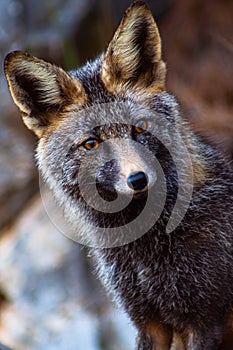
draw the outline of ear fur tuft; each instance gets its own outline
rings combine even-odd
[[[57,117],[57,112],[62,110],[68,105],[73,103],[82,104],[85,100],[85,92],[83,87],[80,82],[72,77],[62,69],[45,61],[36,58],[20,51],[15,51],[8,54],[5,59],[4,68],[12,97],[14,101],[21,111],[25,122],[28,128],[33,130],[39,136],[42,129],[50,124],[53,118]]]
[[[102,80],[107,89],[111,92],[123,92],[130,88],[136,89],[138,91],[145,91],[154,93],[165,90],[165,83],[166,69],[165,64],[162,60],[161,55],[161,41],[158,29],[151,12],[143,1],[136,1],[126,10],[125,14],[108,47],[104,58],[101,75]]]

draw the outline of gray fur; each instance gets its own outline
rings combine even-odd
[[[118,32],[119,36],[124,34],[122,41],[114,39],[113,47],[118,50],[116,57],[120,57],[122,46],[128,37],[135,39],[140,48],[131,40],[130,45],[137,68],[130,64],[130,78],[115,58],[113,76],[111,76],[111,43],[106,54],[67,75],[58,70],[53,70],[64,77],[56,87],[56,99],[68,84],[79,92],[80,98],[72,102],[73,92],[67,93],[70,101],[63,101],[59,109],[52,101],[48,104],[49,94],[42,98],[48,91],[41,91],[42,83],[36,81],[33,72],[29,72],[27,61],[34,62],[32,57],[21,55],[27,75],[21,84],[22,73],[19,63],[15,69],[14,60],[20,55],[15,53],[6,59],[5,69],[12,94],[16,103],[26,116],[29,126],[31,117],[35,121],[32,128],[40,127],[39,132],[33,130],[41,137],[37,149],[37,160],[40,171],[77,232],[77,239],[92,246],[90,252],[97,265],[97,273],[117,303],[124,308],[139,331],[137,350],[232,350],[233,335],[231,324],[233,296],[233,221],[232,217],[233,195],[232,168],[220,153],[205,140],[193,132],[187,122],[181,116],[176,98],[165,91],[164,82],[165,66],[161,59],[160,39],[151,15],[143,2],[136,2],[128,10]],[[90,207],[83,197],[79,182],[83,182],[87,196],[94,206],[99,203],[92,186],[99,183],[99,191],[109,209],[117,191],[122,201],[132,196],[129,206],[118,213],[105,213]],[[137,228],[142,231],[151,223],[147,232],[133,240],[135,231],[126,230],[127,224],[139,216],[145,206],[150,192],[154,194],[153,210],[147,212],[146,218],[137,224]],[[130,172],[144,171],[148,179],[147,189],[136,193],[126,185]],[[192,184],[190,203],[183,218],[179,210],[172,212],[178,198],[183,205]],[[91,137],[102,142],[97,151],[87,151],[83,145]],[[171,215],[177,215],[180,220],[176,228],[168,232],[167,225]],[[148,125],[147,130],[137,133],[134,127],[136,122],[146,118]],[[156,49],[150,44],[146,50],[140,41],[143,36],[154,37]],[[132,26],[124,26],[128,19],[136,21],[137,34],[127,33]],[[161,170],[165,176],[166,196],[160,213],[160,206],[164,193]],[[37,106],[37,96],[40,101],[39,109],[30,110],[30,106]],[[149,64],[153,77],[145,69],[145,61]],[[152,221],[155,210],[160,214],[158,220]],[[110,230],[117,226],[117,235],[111,235]],[[35,64],[44,67],[43,61],[35,60]],[[107,85],[113,79],[115,90]],[[122,244],[128,234],[130,238],[126,244]],[[158,61],[150,62],[155,56]],[[146,28],[142,25],[146,19]],[[153,162],[154,157],[158,162]]]

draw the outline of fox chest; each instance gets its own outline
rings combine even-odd
[[[100,276],[103,283],[114,297],[116,302],[125,308],[133,320],[139,323],[143,322],[146,314],[149,319],[159,318],[163,315],[173,314],[173,312],[182,314],[188,312],[188,297],[187,288],[185,288],[185,279],[179,267],[175,268],[171,265],[167,259],[161,260],[157,258],[151,259],[150,263],[129,256],[123,261],[107,259],[101,259],[101,271]]]
[[[107,255],[99,260],[101,268],[100,276],[104,284],[114,297],[116,302],[124,308],[136,324],[143,324],[152,320],[157,320],[171,324],[175,327],[179,327],[180,323],[184,321],[188,323],[204,323],[214,305],[216,309],[216,313],[222,313],[229,299],[230,292],[229,283],[225,280],[224,273],[225,267],[218,262],[215,269],[213,269],[213,262],[208,254],[204,257],[196,253],[189,254],[183,249],[177,251],[172,255],[158,256],[156,252],[152,255],[145,251],[145,256],[139,252],[124,252]],[[220,280],[217,276],[221,276]]]

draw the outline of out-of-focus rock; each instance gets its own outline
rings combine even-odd
[[[23,207],[23,204],[34,194],[38,187],[38,180],[33,157],[33,142],[31,142],[31,138],[24,136],[24,131],[21,130],[22,124],[21,120],[19,118],[19,127],[15,128],[1,120],[0,121],[0,228],[10,222]]]
[[[3,304],[0,313],[0,337],[1,341],[16,350],[84,350],[126,350],[133,349],[135,333],[127,318],[118,310],[113,308],[101,287],[94,277],[93,270],[86,258],[86,251],[78,244],[65,237],[59,231],[57,227],[63,224],[61,214],[47,193],[42,196],[48,202],[53,215],[49,219],[39,196],[34,200],[29,207],[21,216],[12,229],[5,231],[0,240],[0,287],[8,301]]]

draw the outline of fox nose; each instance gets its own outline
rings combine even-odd
[[[148,181],[147,182],[147,178],[144,172],[137,172],[133,173],[128,177],[127,182],[128,186],[135,191],[143,190],[147,185]]]

